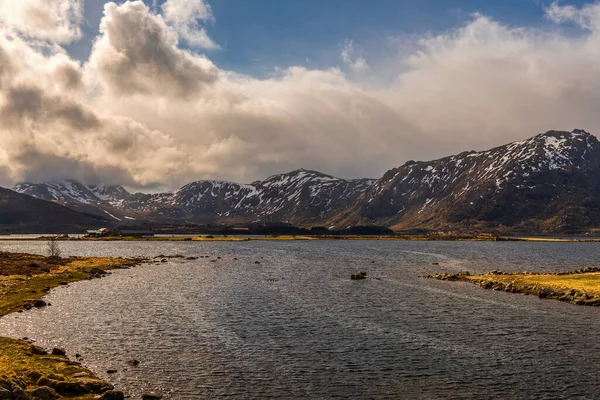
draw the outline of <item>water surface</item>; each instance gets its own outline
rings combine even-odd
[[[558,271],[597,265],[598,243],[305,241],[293,242],[61,242],[64,255],[109,256],[153,256],[166,253],[209,257],[193,261],[177,260],[116,272],[105,279],[81,282],[54,290],[47,298],[54,306],[8,316],[0,320],[0,335],[35,338],[41,346],[58,346],[83,355],[87,366],[133,396],[152,390],[162,391],[174,399],[225,398],[382,398],[435,399],[442,398],[555,399],[600,398],[597,378],[600,372],[600,310],[532,297],[484,290],[474,285],[427,280],[418,276],[441,271],[486,272],[493,269],[516,271]],[[0,242],[1,250],[44,253],[45,242]],[[350,281],[350,273],[364,269],[372,280]],[[137,368],[126,365],[131,358],[141,362]],[[118,374],[107,376],[106,369],[118,369]]]

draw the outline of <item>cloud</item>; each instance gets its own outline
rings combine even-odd
[[[162,4],[162,9],[165,20],[172,25],[179,34],[190,46],[199,48],[210,49],[219,49],[220,47],[209,37],[204,28],[200,26],[200,22],[211,22],[215,20],[210,7],[204,0],[167,0]]]
[[[561,6],[557,2],[553,2],[550,6],[546,8],[546,15],[552,22],[559,23],[572,22],[587,30],[596,31],[600,28],[600,6],[596,3],[588,4],[580,8],[570,5]]]
[[[277,69],[267,80],[218,69],[207,57],[182,49],[173,16],[158,15],[138,0],[121,4],[108,3],[89,61],[81,65],[57,45],[41,46],[6,29],[0,31],[0,169],[6,182],[71,178],[141,187],[164,184],[173,187],[195,179],[225,179],[248,182],[302,166],[345,177],[380,177],[385,171],[410,159],[428,159],[471,149],[482,149],[525,138],[545,130],[581,128],[600,133],[600,116],[595,107],[600,101],[600,39],[599,5],[575,7],[553,5],[547,8],[547,18],[557,24],[576,22],[584,28],[579,36],[562,33],[559,24],[546,30],[508,26],[482,15],[474,15],[470,22],[442,34],[421,36],[384,61],[371,56],[362,65],[353,41],[345,42],[341,53],[344,68],[312,69],[295,66]],[[367,78],[380,75],[394,70],[393,79],[377,86]],[[195,19],[209,18],[210,11],[193,14]]]
[[[83,20],[83,0],[0,0],[0,24],[13,29],[28,37],[60,43],[69,43],[81,37],[80,26]]]
[[[354,57],[355,50],[354,47],[354,42],[351,40],[345,40],[343,49],[341,53],[341,57],[345,65],[349,67],[353,72],[359,74],[363,74],[369,71],[370,67],[364,58],[360,57]]]
[[[215,81],[217,77],[217,70],[213,63],[204,57],[177,48],[177,36],[166,24],[162,17],[152,14],[146,5],[141,1],[127,2],[120,6],[113,3],[106,3],[100,27],[100,35],[95,43],[90,60],[90,67],[94,69],[111,92],[120,95],[146,94],[151,95],[181,96],[185,98],[202,90],[204,86]]]
[[[58,180],[68,178],[81,179],[91,182],[118,182],[135,186],[156,184],[191,170],[188,154],[179,147],[172,138],[129,118],[104,115],[88,105],[83,80],[83,72],[80,64],[72,60],[58,47],[45,48],[43,52],[23,39],[12,36],[5,31],[0,31],[0,133],[3,145],[0,151],[0,168],[3,172],[1,179],[3,184],[26,181]]]

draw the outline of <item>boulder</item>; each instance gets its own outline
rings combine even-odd
[[[31,399],[29,395],[21,388],[19,387],[15,387],[12,391],[12,399],[15,400],[29,400]]]
[[[99,397],[99,399],[104,400],[124,400],[125,398],[123,391],[109,390],[105,392]]]
[[[44,307],[48,305],[44,300],[38,299],[33,301],[33,306],[37,308],[40,308]]]
[[[92,268],[89,272],[89,274],[94,275],[103,275],[107,273],[105,270],[98,268]]]
[[[30,394],[34,399],[45,400],[52,400],[56,398],[58,396],[54,389],[51,388],[47,386],[42,386],[37,388],[30,392]]]
[[[66,351],[62,349],[58,348],[53,348],[51,354],[55,356],[66,356]]]
[[[31,349],[32,353],[35,355],[47,355],[48,353],[46,350],[41,347],[33,345],[32,344]]]

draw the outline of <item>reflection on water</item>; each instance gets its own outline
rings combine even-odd
[[[473,285],[426,280],[418,276],[434,272],[467,269],[480,273],[491,269],[553,271],[573,269],[595,264],[598,243],[413,242],[265,242],[219,243],[193,242],[63,243],[63,254],[133,256],[166,254],[209,255],[196,261],[172,260],[168,263],[118,271],[104,279],[77,283],[53,291],[48,297],[53,307],[11,315],[0,320],[0,335],[36,338],[41,345],[66,347],[70,354],[81,353],[89,367],[132,395],[151,390],[167,392],[175,399],[222,398],[477,398],[587,399],[600,397],[598,379],[600,355],[597,334],[600,330],[600,310],[525,296],[483,290]],[[0,242],[2,250],[44,253],[44,242]],[[351,282],[349,274],[364,269],[372,279]],[[140,360],[139,367],[127,366],[130,359]],[[108,377],[104,371],[115,368],[119,373]]]

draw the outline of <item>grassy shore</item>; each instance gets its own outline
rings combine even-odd
[[[510,273],[495,271],[482,275],[472,275],[466,271],[454,274],[434,274],[425,277],[435,279],[451,281],[461,281],[476,284],[484,288],[512,293],[518,293],[563,301],[578,305],[600,306],[600,269],[593,267],[590,267],[570,272],[561,272],[552,274],[524,273]]]
[[[91,399],[111,388],[109,384],[99,379],[77,362],[70,361],[59,349],[51,354],[27,341],[0,337],[0,398],[11,398],[28,399],[37,390],[54,390],[58,395],[72,399]],[[0,253],[0,318],[12,312],[17,312],[34,307],[42,307],[49,306],[41,299],[52,288],[80,280],[98,278],[104,275],[108,270],[126,268],[136,265],[140,260],[117,258],[105,258],[75,257],[66,259],[45,257],[36,255],[9,253]]]

